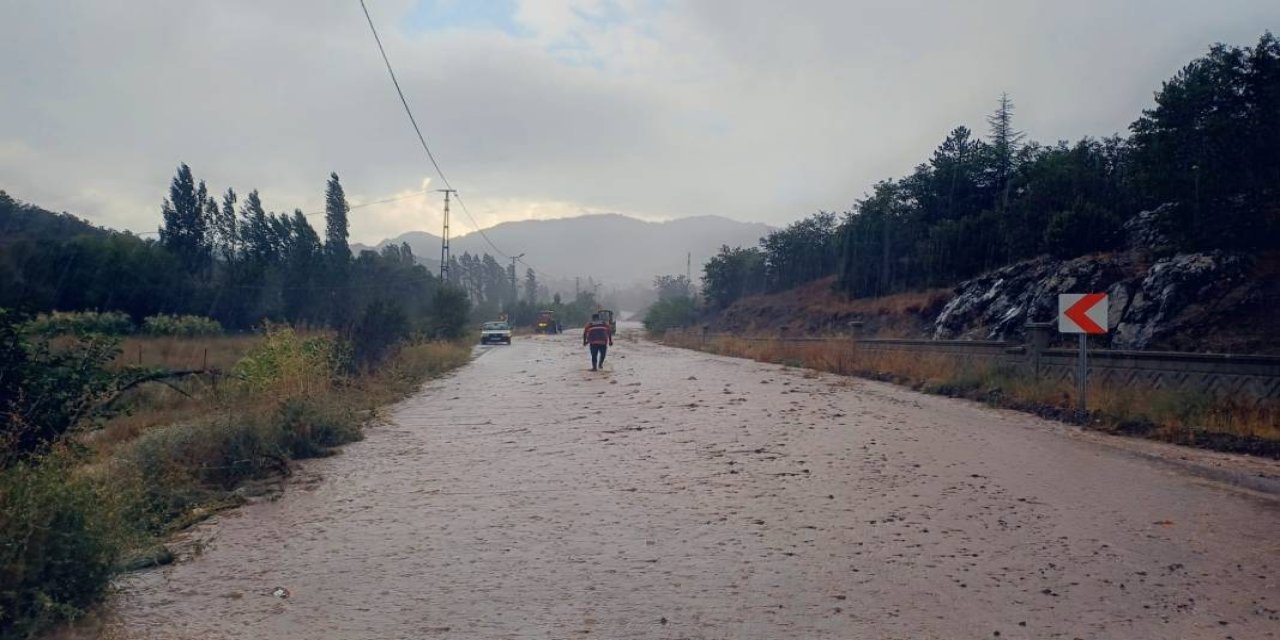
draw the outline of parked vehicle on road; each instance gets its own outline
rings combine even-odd
[[[511,344],[512,331],[510,326],[507,322],[499,321],[485,322],[482,327],[480,342],[482,344]]]

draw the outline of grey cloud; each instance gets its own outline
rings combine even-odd
[[[473,203],[556,202],[565,210],[612,210],[660,217],[710,213],[780,224],[820,208],[843,209],[876,180],[900,174],[927,156],[948,129],[962,123],[979,129],[999,92],[1010,91],[1019,107],[1018,125],[1040,141],[1122,132],[1167,76],[1214,41],[1245,43],[1280,24],[1280,6],[1262,0],[1083,2],[776,2],[760,0],[669,3],[661,13],[637,13],[637,23],[598,28],[584,22],[530,39],[474,29],[405,33],[398,24],[412,2],[369,1],[418,118],[451,179]],[[184,160],[215,187],[260,188],[270,208],[318,208],[326,175],[336,169],[353,192],[373,198],[417,188],[430,173],[387,80],[357,2],[251,1],[206,2],[54,0],[0,5],[0,23],[13,26],[0,43],[0,186],[20,197],[133,229],[153,229],[173,166]],[[593,50],[603,67],[567,65],[545,49],[571,31]],[[550,11],[562,23],[572,13]]]

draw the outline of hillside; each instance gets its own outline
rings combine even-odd
[[[1028,321],[1049,322],[1056,316],[1056,295],[1066,291],[1106,291],[1110,297],[1110,333],[1098,343],[1113,348],[1235,353],[1280,354],[1280,254],[1189,253],[1159,258],[1131,250],[1064,260],[1041,257],[988,272],[949,289],[908,292],[883,297],[851,299],[836,290],[833,276],[782,292],[745,297],[705,320],[713,331],[772,335],[785,325],[794,334],[844,333],[852,320],[864,322],[863,334],[874,337],[997,340],[1019,340]]]
[[[89,222],[68,213],[55,213],[33,205],[15,200],[4,191],[0,189],[0,242],[10,242],[24,239],[35,240],[45,239],[63,241],[79,236],[104,236],[112,232],[93,225]]]
[[[683,274],[690,253],[695,273],[722,246],[753,246],[773,229],[765,224],[740,222],[717,216],[698,216],[662,222],[648,222],[617,214],[595,214],[570,218],[502,223],[484,231],[503,252],[513,255],[526,254],[525,261],[549,278],[568,279],[580,277],[619,286],[640,283],[648,285],[656,275]],[[439,267],[440,237],[429,233],[413,231],[383,241],[378,247],[407,242],[421,262],[434,272]],[[454,255],[489,253],[502,260],[479,233],[472,232],[451,239],[451,250]]]

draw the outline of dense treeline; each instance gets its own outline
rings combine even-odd
[[[350,330],[373,321],[444,335],[454,335],[463,329],[456,320],[441,325],[441,317],[467,318],[468,297],[443,290],[437,279],[418,263],[407,243],[352,255],[347,240],[348,205],[337,175],[331,175],[326,188],[325,230],[323,240],[302,212],[280,213],[266,211],[256,189],[242,198],[230,188],[217,199],[185,164],[179,167],[162,207],[163,224],[157,240],[98,229],[71,216],[50,214],[0,193],[0,227],[7,231],[0,247],[0,306],[31,311],[121,310],[137,321],[160,314],[193,314],[211,317],[231,329],[248,329],[266,320],[328,326]],[[462,306],[461,310],[436,308],[442,304]]]
[[[1124,223],[1144,211],[1151,211],[1148,224],[1169,240],[1168,250],[1274,250],[1280,247],[1280,108],[1280,42],[1267,32],[1254,47],[1215,46],[1169,79],[1155,96],[1155,104],[1130,126],[1130,136],[1043,145],[1027,141],[1013,125],[1013,102],[1002,95],[982,140],[964,125],[953,129],[928,159],[903,178],[882,181],[841,217],[823,211],[763,238],[759,248],[724,248],[704,266],[704,294],[711,305],[722,308],[743,295],[784,289],[825,276],[837,275],[839,288],[853,296],[875,296],[912,288],[945,285],[1018,260],[1048,254],[1066,258],[1119,247]]]

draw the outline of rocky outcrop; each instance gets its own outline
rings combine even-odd
[[[966,281],[957,287],[955,296],[934,319],[934,338],[1011,340],[1020,338],[1026,322],[1050,322],[1056,318],[1058,293],[1108,292],[1110,334],[1103,341],[1118,349],[1176,348],[1196,350],[1196,337],[1230,321],[1233,315],[1255,317],[1274,302],[1262,279],[1251,277],[1253,261],[1246,256],[1221,252],[1177,254],[1148,263],[1141,252],[1130,251],[1114,254],[1088,256],[1064,261],[1045,258],[1015,264]]]
[[[1166,203],[1154,209],[1141,212],[1124,223],[1123,228],[1127,247],[1160,255],[1166,255],[1173,252],[1175,244],[1169,231],[1177,214],[1177,205],[1173,203]]]

